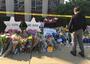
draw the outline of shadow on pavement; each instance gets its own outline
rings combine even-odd
[[[20,61],[24,60],[22,61],[29,61],[31,58],[31,61],[33,57],[35,57],[39,59],[43,59],[44,56],[47,57],[54,59],[55,58],[59,60],[63,60],[74,64],[79,64],[85,60],[90,60],[90,57],[83,58],[78,55],[76,56],[72,56],[70,53],[70,48],[68,48],[64,47],[63,49],[54,51],[54,52],[43,53],[39,53],[33,52],[32,55],[29,53],[24,53],[13,55],[6,56],[8,57],[8,58]]]
[[[90,60],[90,57],[86,57],[86,59]]]

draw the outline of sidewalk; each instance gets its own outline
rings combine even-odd
[[[86,58],[83,58],[78,55],[75,57],[70,54],[70,52],[71,48],[69,47],[62,47],[62,49],[55,51],[51,53],[41,54],[37,53],[33,54],[33,56],[31,60],[30,59],[30,63],[29,62],[29,55],[31,54],[26,54],[26,53],[18,55],[17,55],[10,57],[0,58],[0,64],[85,64],[90,64],[90,47],[86,48],[85,47]],[[79,52],[79,49],[78,50]]]

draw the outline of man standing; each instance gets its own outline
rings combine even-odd
[[[69,32],[71,32],[73,36],[72,38],[73,40],[72,39],[73,43],[72,51],[70,53],[74,56],[76,56],[77,50],[76,51],[77,43],[78,43],[81,51],[79,53],[80,56],[85,57],[84,51],[84,47],[82,39],[83,32],[86,28],[86,23],[85,25],[86,20],[84,15],[81,14],[81,11],[79,7],[77,7],[79,6],[75,7],[73,11],[74,11],[74,15],[73,15],[69,24]]]

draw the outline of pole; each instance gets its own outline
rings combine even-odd
[[[32,53],[32,48],[30,51],[29,62],[29,64],[31,63]]]
[[[33,48],[33,43],[32,41],[31,47],[29,53],[30,53],[29,58],[29,64],[31,63],[32,54],[34,46]]]

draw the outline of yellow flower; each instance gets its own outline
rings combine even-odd
[[[28,39],[32,39],[32,36],[29,36]]]

